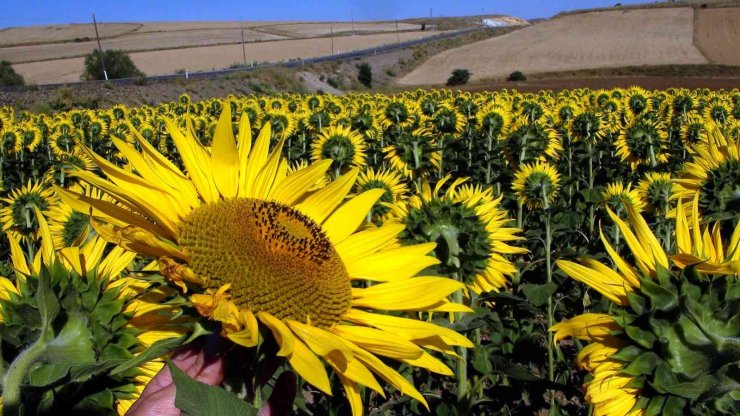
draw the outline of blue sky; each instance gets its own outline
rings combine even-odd
[[[527,18],[548,17],[562,11],[582,8],[611,6],[617,1],[624,4],[643,3],[645,0],[446,0],[312,0],[265,0],[261,1],[217,0],[129,0],[125,1],[105,0],[23,0],[3,2],[3,11],[0,15],[0,28],[60,23],[78,23],[89,22],[94,11],[99,21],[110,22],[213,20],[319,20],[350,20],[353,13],[356,20],[379,20],[428,16],[432,7],[434,16],[455,16],[477,14],[504,14]]]

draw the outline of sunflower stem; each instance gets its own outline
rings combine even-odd
[[[521,229],[523,225],[523,206],[524,206],[523,202],[521,198],[518,198],[517,201],[518,206],[517,213],[517,228]]]
[[[588,182],[589,190],[593,190],[594,186],[593,156],[593,150],[591,141],[587,139],[588,157]],[[595,211],[594,204],[595,203],[591,202],[589,208],[589,237],[590,239],[594,232],[595,222]]]
[[[41,337],[36,342],[20,353],[10,365],[6,374],[2,381],[3,383],[3,414],[7,416],[21,415],[20,403],[21,405],[21,386],[30,367],[42,357],[46,349],[46,344]]]
[[[452,267],[456,270],[451,273],[451,278],[457,281],[462,281],[460,273],[460,260],[459,258],[461,250],[458,240],[458,230],[452,227],[442,226],[437,230],[446,243],[448,254],[447,265]],[[460,358],[456,363],[456,370],[458,393],[458,402],[462,401],[468,394],[468,388],[467,365],[468,353],[466,348],[460,347]],[[459,290],[453,294],[454,302],[463,304],[463,292]],[[463,313],[454,313],[455,321],[458,322],[463,318]]]
[[[443,177],[444,169],[444,138],[445,137],[441,136],[439,145],[440,151],[440,157],[438,173],[438,179],[440,179]]]
[[[545,250],[546,268],[547,284],[552,283],[551,250],[552,238],[550,223],[550,215],[548,197],[546,187],[542,188],[543,209],[545,213]],[[548,378],[550,382],[555,382],[554,371],[554,335],[552,331],[547,331],[548,341]],[[548,329],[552,327],[554,323],[553,298],[550,294],[547,301]],[[554,409],[554,391],[551,391],[550,398],[550,410]]]

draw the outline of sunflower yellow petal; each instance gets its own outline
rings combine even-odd
[[[398,223],[386,223],[380,227],[361,231],[353,234],[336,245],[335,248],[342,259],[350,259],[359,258],[377,251],[396,241],[396,237],[405,229],[405,225]]]
[[[294,370],[305,380],[310,384],[327,394],[331,396],[331,386],[326,371],[318,358],[305,344],[298,339],[295,339],[293,350],[289,356],[288,360]]]
[[[265,312],[258,312],[257,315],[260,321],[270,329],[276,341],[280,348],[276,355],[284,357],[292,354],[295,341],[294,335],[286,325],[280,320]]]
[[[425,268],[439,263],[439,260],[431,256],[424,255],[430,252],[436,247],[436,243],[426,243],[387,250],[357,259],[344,259],[349,276],[354,279],[364,279],[374,281],[393,281],[406,279],[412,277]]]
[[[332,162],[331,160],[321,160],[308,167],[297,171],[288,176],[281,182],[279,187],[274,187],[270,193],[269,198],[287,205],[291,205],[305,194],[307,189],[311,188],[315,184],[325,175]]]
[[[242,165],[244,172],[244,180],[240,185],[239,196],[244,197],[252,197],[255,193],[256,184],[258,175],[267,161],[271,134],[271,123],[265,123],[262,127],[253,147],[250,151],[246,166]]]
[[[342,201],[347,195],[354,184],[359,172],[359,168],[354,168],[325,187],[315,192],[306,198],[303,202],[296,206],[297,209],[318,223],[321,224]]]
[[[373,353],[398,360],[409,359],[416,359],[421,357],[424,351],[416,345],[395,334],[373,328],[349,325],[337,325],[330,330],[340,337],[356,345],[361,348]]]
[[[324,223],[322,227],[331,241],[335,244],[342,242],[354,232],[367,218],[367,214],[372,208],[375,203],[386,191],[382,189],[371,189],[353,198],[345,203],[332,213]]]
[[[298,337],[315,353],[323,357],[334,353],[338,353],[343,357],[346,362],[352,360],[352,353],[347,344],[342,339],[331,333],[323,329],[288,319],[285,322],[292,331]]]
[[[212,171],[215,184],[222,197],[227,198],[231,198],[237,196],[238,184],[240,167],[239,164],[239,157],[232,128],[231,113],[231,105],[224,105],[216,125],[211,150]]]
[[[423,310],[438,303],[453,292],[464,288],[464,284],[452,279],[440,277],[415,277],[415,278],[383,283],[364,288],[352,288],[352,305],[356,307],[365,307],[380,310]]]

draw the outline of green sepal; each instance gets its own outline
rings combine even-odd
[[[663,412],[661,413],[665,416],[681,416],[685,415],[686,400],[682,398],[675,396],[668,396],[663,407]]]
[[[647,312],[646,302],[645,298],[636,293],[628,292],[626,296],[629,302],[630,307],[637,315],[641,315]]]
[[[621,349],[616,353],[610,356],[610,360],[611,359],[623,362],[631,362],[635,360],[639,356],[644,353],[644,350],[634,345],[630,345]]]
[[[648,374],[663,361],[658,355],[651,351],[643,353],[621,370],[622,373],[634,376]]]
[[[630,325],[625,325],[624,328],[626,334],[636,343],[646,349],[651,350],[658,339],[652,332],[643,330],[636,326]]]
[[[645,410],[645,416],[657,416],[661,415],[662,409],[666,399],[666,396],[657,396],[650,399],[648,404]]]
[[[651,309],[667,312],[675,308],[678,304],[678,299],[677,294],[657,284],[653,281],[649,279],[641,279],[641,284],[640,291],[650,299],[651,303]]]

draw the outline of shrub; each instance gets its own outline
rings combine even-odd
[[[466,69],[454,69],[451,75],[448,79],[446,84],[447,86],[462,85],[466,84],[469,80],[471,73]]]
[[[109,79],[143,77],[146,75],[138,69],[125,51],[119,50],[107,50],[103,52],[102,56]],[[83,80],[104,80],[103,67],[101,59],[101,54],[97,49],[91,53],[86,55],[84,64],[85,68],[81,78]]]
[[[12,67],[9,61],[4,60],[0,62],[0,86],[20,86],[25,85],[24,79],[21,75],[16,73]]]
[[[525,74],[520,71],[514,71],[508,76],[507,80],[510,81],[526,81],[527,78]]]
[[[358,78],[357,76],[358,81],[364,85],[368,88],[372,88],[372,77],[373,79],[372,70],[370,65],[366,63],[359,64]]]
[[[329,76],[326,81],[327,83],[328,84],[334,88],[339,89],[341,88],[341,81],[336,77],[335,77]]]

